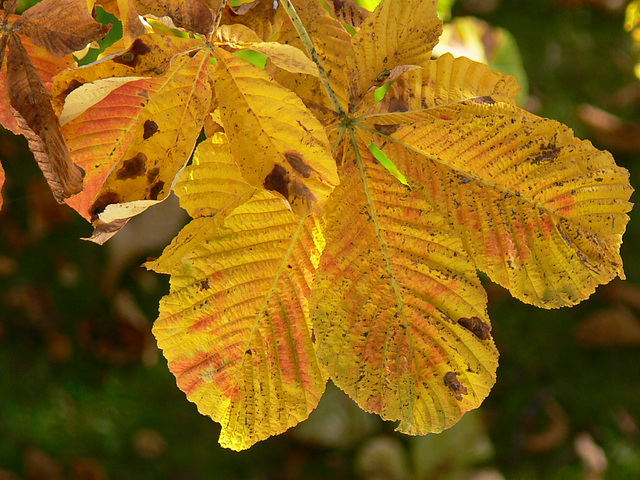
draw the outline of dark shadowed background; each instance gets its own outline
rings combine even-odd
[[[627,279],[600,288],[590,300],[572,309],[544,311],[515,302],[500,287],[487,283],[494,336],[501,354],[497,385],[483,406],[446,433],[414,439],[393,433],[393,426],[363,412],[331,385],[317,410],[303,425],[239,454],[221,449],[217,443],[219,426],[201,415],[177,388],[150,331],[160,297],[168,292],[168,279],[139,267],[148,256],[157,256],[186,219],[175,201],[154,208],[102,247],[80,240],[93,230],[72,209],[56,204],[23,139],[0,131],[0,155],[7,177],[0,220],[0,480],[233,479],[520,480],[637,480],[640,473],[640,219],[632,217],[622,248]],[[530,92],[521,99],[526,108],[569,125],[579,137],[591,139],[598,148],[611,150],[618,163],[631,171],[633,185],[640,176],[640,81],[633,75],[634,55],[631,35],[624,30],[624,0],[458,0],[453,7],[453,20],[472,14],[510,33],[514,39],[498,59],[495,54],[495,35],[481,28],[480,45],[494,65],[522,76],[517,53],[519,49]],[[464,21],[457,26],[458,37],[468,34]]]

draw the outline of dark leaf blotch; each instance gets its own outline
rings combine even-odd
[[[149,195],[149,199],[153,200],[157,200],[159,194],[160,194],[164,187],[164,183],[163,181],[159,181],[153,185],[150,190]]]
[[[145,140],[147,139],[156,133],[159,129],[158,124],[151,120],[148,120],[144,122],[143,127],[143,139]]]
[[[299,152],[295,151],[289,151],[285,153],[285,157],[288,162],[292,168],[306,178],[309,178],[314,171],[304,160],[303,156]]]
[[[483,321],[478,317],[474,317],[468,318],[461,318],[457,321],[460,325],[469,330],[477,337],[482,340],[487,340],[491,338],[490,329],[489,325]]]
[[[285,168],[278,164],[276,164],[271,172],[265,177],[264,184],[265,189],[272,191],[276,191],[286,198],[288,198],[288,187],[289,181],[287,172]]]
[[[144,174],[146,169],[146,163],[147,157],[144,153],[140,152],[137,155],[130,159],[124,161],[121,167],[116,173],[116,179],[121,180],[132,179]]]

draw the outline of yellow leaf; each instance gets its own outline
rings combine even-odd
[[[155,77],[166,74],[175,56],[196,48],[205,46],[201,40],[180,38],[171,36],[162,36],[151,32],[138,38],[125,51],[112,54],[95,63],[76,69],[68,70],[57,75],[51,91],[53,98],[54,107],[61,108],[67,95],[82,84],[109,77],[127,77],[131,76],[148,77]]]
[[[120,160],[134,138],[138,124],[138,117],[148,102],[149,92],[157,88],[157,81],[147,78],[133,79],[137,77],[116,77],[96,81],[82,86],[72,92],[67,98],[69,102],[65,104],[61,118],[65,120],[62,131],[70,150],[72,160],[85,171],[84,188],[80,193],[65,201],[88,221],[91,221],[91,206],[109,173]],[[126,79],[122,85],[118,85],[120,79]],[[104,98],[99,97],[106,93]]]
[[[283,432],[306,418],[316,406],[324,390],[326,381],[317,363],[308,314],[308,299],[310,287],[322,244],[316,220],[312,216],[302,219],[290,212],[282,200],[264,191],[258,191],[251,200],[235,209],[221,226],[216,217],[197,218],[182,231],[185,238],[196,237],[183,245],[186,255],[178,262],[170,255],[165,265],[165,253],[149,267],[171,273],[171,293],[161,301],[159,318],[155,322],[153,330],[179,386],[202,412],[223,425],[220,440],[222,446],[236,450],[246,449],[256,442]]]
[[[369,116],[364,123],[382,135],[371,137],[405,176],[411,186],[446,216],[478,267],[519,299],[541,307],[552,308],[576,304],[589,296],[597,286],[623,274],[619,250],[631,206],[628,201],[632,191],[627,170],[616,166],[610,154],[595,149],[590,142],[577,140],[570,129],[554,121],[537,117],[507,103],[497,102],[490,96],[484,96],[418,112]]]
[[[218,133],[200,143],[195,150],[192,163],[184,169],[174,188],[175,193],[180,199],[180,204],[197,222],[192,222],[193,225],[200,224],[207,227],[183,229],[163,252],[161,263],[149,262],[145,265],[159,273],[171,274],[183,257],[188,256],[193,246],[205,242],[213,228],[217,228],[234,209],[243,204],[253,195],[256,189],[245,182],[237,164],[231,155],[225,134]],[[208,217],[204,221],[201,217]]]
[[[397,181],[377,162],[362,144],[356,152],[349,144],[341,172],[342,183],[334,191],[325,215],[327,244],[313,285],[310,310],[317,340],[317,356],[328,375],[366,411],[378,413],[385,420],[400,420],[399,431],[411,434],[438,432],[454,424],[467,411],[477,407],[488,394],[494,382],[498,354],[490,335],[485,293],[476,275],[476,270],[459,239],[451,234],[445,219],[418,195]]]
[[[214,86],[219,103],[222,121],[229,140],[231,150],[242,171],[245,178],[251,185],[276,192],[289,201],[293,210],[302,215],[320,211],[338,180],[335,163],[330,153],[329,143],[322,125],[309,111],[297,96],[274,81],[261,69],[219,48],[217,52],[218,72],[214,79]]]
[[[99,218],[103,222],[110,223],[128,218],[139,213],[153,204],[165,199],[170,192],[175,176],[189,159],[210,108],[212,93],[208,80],[207,66],[210,55],[202,50],[192,57],[188,55],[177,57],[167,74],[149,80],[154,85],[145,92],[149,100],[137,116],[137,127],[131,143],[116,166],[105,181],[90,210],[93,219]]]
[[[431,57],[431,51],[436,44],[442,31],[442,23],[436,13],[436,0],[383,0],[373,13],[368,17],[352,40],[353,51],[348,59],[350,68],[353,72],[350,95],[350,104],[352,112],[369,89],[375,86],[376,79],[383,73],[401,65],[426,65]]]
[[[315,1],[311,2],[304,0],[292,0],[303,24],[310,36],[318,56],[318,60],[328,74],[330,83],[340,102],[346,110],[347,100],[347,89],[350,79],[350,73],[346,68],[346,58],[351,50],[351,37],[340,22],[330,16],[320,3]],[[333,110],[331,103],[328,99],[319,81],[314,78],[301,77],[284,72],[275,75],[276,80],[299,95],[309,105],[315,105]],[[278,42],[289,44],[301,50],[306,50],[291,21],[287,21],[283,26]]]
[[[465,57],[454,57],[447,52],[435,60],[429,61],[423,74],[422,99],[422,108],[430,108],[436,106],[444,105],[486,95],[499,96],[501,101],[515,105],[515,97],[521,89],[515,77],[491,70],[484,64],[469,59]]]
[[[282,8],[278,8],[275,12],[273,9],[273,2],[266,0],[256,0],[256,1],[244,4],[234,9],[230,6],[231,2],[226,2],[227,6],[220,21],[222,25],[240,24],[245,26],[256,33],[262,41],[273,41],[278,34],[286,17]]]
[[[224,211],[229,211],[245,201],[252,195],[255,189],[244,180],[236,162],[230,154],[227,140],[225,134],[218,133],[200,143],[195,151],[192,163],[184,169],[180,179],[176,184],[174,190],[179,197],[181,206],[194,218],[219,215]]]
[[[219,42],[224,43],[235,48],[248,48],[268,56],[275,66],[286,70],[293,73],[300,73],[308,75],[319,76],[318,70],[316,64],[312,61],[300,50],[292,46],[274,42],[262,42],[255,32],[240,24],[233,25],[223,25],[216,31],[216,35]]]

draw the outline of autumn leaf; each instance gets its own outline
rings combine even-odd
[[[442,23],[436,13],[437,0],[428,0],[395,2],[384,0],[361,27],[352,40],[353,53],[348,57],[349,69],[355,72],[350,91],[350,106],[355,107],[369,88],[375,86],[375,82],[382,73],[401,65],[424,65],[431,59],[431,51],[436,44],[442,31]],[[380,36],[378,32],[385,32],[387,35]]]
[[[150,206],[165,199],[169,195],[175,176],[189,159],[210,108],[212,91],[209,84],[207,67],[209,56],[207,52],[201,51],[192,56],[185,55],[176,59],[167,74],[147,82],[148,88],[141,90],[138,95],[149,99],[140,102],[146,104],[136,115],[136,128],[129,144],[116,165],[105,180],[88,211],[97,228],[92,239],[101,244],[115,233],[110,225],[121,226],[123,221],[143,211]]]
[[[358,28],[370,14],[370,12],[358,4],[353,0],[331,0],[327,2],[334,17],[343,23],[354,28]]]
[[[97,3],[106,11],[112,14],[121,20],[123,29],[123,43],[127,49],[136,38],[145,34],[147,30],[141,20],[135,8],[134,0],[97,0]]]
[[[430,50],[441,30],[433,2],[383,2],[352,39],[353,49],[344,66],[353,70],[348,121],[336,110],[333,127],[342,143],[338,148],[341,182],[328,203],[325,215],[327,244],[312,288],[311,315],[318,340],[318,357],[327,374],[364,409],[401,422],[399,430],[414,433],[438,431],[455,423],[466,410],[477,407],[492,386],[497,352],[480,352],[470,339],[482,345],[491,330],[481,300],[484,296],[475,277],[475,268],[483,270],[519,298],[546,308],[573,304],[587,297],[596,286],[622,274],[619,248],[630,210],[628,173],[614,164],[610,156],[575,138],[567,127],[533,116],[515,106],[516,83],[511,79],[473,61],[446,56],[430,61]],[[416,247],[424,240],[451,248],[456,253],[425,259],[434,247]],[[443,286],[429,286],[422,275],[465,282],[444,283],[451,295],[441,295]],[[464,329],[473,334],[462,342],[468,350],[459,356],[462,347],[445,348]],[[373,159],[372,152],[377,149],[406,187]],[[389,87],[385,97],[377,102],[375,90],[386,83]],[[421,31],[423,40],[420,48],[412,32]],[[423,380],[416,372],[429,372],[430,381]],[[441,333],[449,324],[451,328],[444,341]],[[425,16],[408,13],[425,8]],[[436,365],[459,366],[443,371]],[[389,31],[387,39],[374,34]],[[450,272],[455,264],[462,271]],[[432,365],[418,367],[422,360]],[[417,331],[425,336],[418,342]]]
[[[311,309],[319,359],[328,376],[366,411],[377,413],[385,420],[401,420],[398,430],[411,434],[438,432],[452,425],[464,412],[477,407],[488,394],[495,380],[498,353],[490,337],[485,294],[476,275],[476,269],[459,239],[451,235],[445,218],[416,193],[396,180],[373,156],[366,147],[354,140],[346,149],[341,174],[342,182],[332,196],[325,215],[327,246],[322,256],[312,290]],[[468,328],[472,319],[482,328],[477,331]]]
[[[28,140],[30,149],[44,174],[57,200],[61,201],[81,191],[83,172],[73,163],[61,132],[58,121],[45,88],[18,35],[10,34],[7,38],[7,51],[6,83],[10,106],[19,130]]]
[[[282,432],[306,418],[317,404],[325,388],[325,381],[316,361],[308,315],[308,299],[311,283],[322,245],[316,220],[312,217],[301,219],[291,212],[282,200],[265,191],[257,191],[242,180],[240,171],[233,161],[222,137],[200,144],[193,165],[187,168],[175,189],[195,218],[179,235],[158,260],[146,265],[154,270],[172,274],[170,294],[161,301],[159,318],[154,325],[154,332],[180,387],[202,412],[223,425],[219,443],[235,450],[245,449],[257,441]],[[218,200],[221,210],[193,210],[201,205],[193,199],[198,195]],[[222,202],[236,207],[222,214]],[[237,202],[247,194],[251,196],[246,202]],[[198,186],[191,192],[194,180]]]
[[[43,48],[51,55],[60,57],[82,48],[90,42],[105,35],[110,28],[95,22],[86,9],[86,3],[81,0],[46,0],[29,9],[10,25],[4,17],[1,40],[2,59],[6,58],[5,80],[8,104],[1,105],[5,111],[2,116],[9,128],[16,129],[27,138],[29,145],[55,196],[59,202],[81,191],[83,187],[83,172],[72,161],[47,91],[39,72],[29,56],[29,52],[22,44],[21,35],[26,35],[34,44]],[[6,13],[11,13],[15,7],[14,3]],[[46,54],[42,55],[46,63]]]
[[[226,2],[226,7],[221,18],[221,25],[241,25],[245,26],[254,32],[263,41],[273,41],[275,36],[279,35],[281,28],[287,16],[281,8],[274,10],[272,1],[254,0],[256,1],[244,3],[236,8],[231,6],[231,2]]]
[[[214,25],[213,13],[204,1],[198,0],[134,0],[134,4],[137,12],[141,15],[145,15],[152,14],[159,18],[167,16],[172,19],[175,26],[206,36],[210,34]]]
[[[555,122],[530,115],[510,105],[496,102],[489,97],[480,97],[452,105],[433,108],[412,117],[411,125],[402,126],[392,120],[393,115],[372,116],[366,122],[397,125],[399,129],[390,135],[373,136],[373,142],[384,146],[383,150],[413,186],[433,205],[438,205],[460,236],[478,268],[521,300],[542,307],[551,308],[575,304],[589,297],[597,286],[623,274],[619,248],[630,208],[628,200],[632,190],[628,183],[628,171],[616,166],[609,154],[597,150],[588,142],[577,140],[569,129]]]
[[[219,102],[222,121],[229,139],[231,151],[238,162],[245,178],[251,184],[279,194],[289,202],[294,211],[303,214],[320,212],[332,189],[338,182],[335,164],[330,153],[329,143],[322,126],[297,96],[274,81],[262,70],[248,62],[222,50],[217,50],[218,63],[217,74],[214,79],[214,88]]]
[[[55,104],[61,106],[60,116],[73,160],[87,172],[85,191],[66,202],[96,226],[92,241],[103,243],[119,230],[128,219],[167,197],[176,175],[189,158],[211,105],[211,90],[208,78],[208,54],[203,41],[150,33],[137,38],[127,50],[115,53],[81,69],[64,72],[57,76],[52,90]]]
[[[99,33],[87,11],[71,0],[44,0],[52,9],[63,5],[78,13],[77,30],[63,21],[58,29],[39,6],[18,20],[5,13],[0,45],[6,89],[0,84],[0,120],[26,135],[60,199],[80,190],[75,162],[87,172],[84,191],[66,201],[95,225],[93,241],[104,242],[133,216],[175,192],[192,220],[148,268],[171,276],[169,293],[162,301],[153,332],[180,387],[200,410],[222,425],[220,444],[238,451],[298,424],[316,407],[329,378],[365,410],[398,423],[398,430],[412,435],[443,431],[484,401],[495,382],[498,356],[487,311],[487,297],[476,272],[481,271],[523,301],[547,308],[573,305],[616,276],[624,277],[619,251],[631,206],[628,172],[562,124],[527,113],[516,106],[517,80],[466,58],[431,57],[442,30],[434,0],[382,1],[371,15],[351,1],[282,0],[277,4],[264,0],[233,7],[220,0],[102,0],[101,5],[122,17],[126,36],[90,65],[67,69],[38,44],[61,56]],[[244,59],[248,49],[268,57],[264,69]],[[147,17],[143,30],[137,14]]]
[[[14,24],[20,33],[31,38],[34,43],[44,48],[52,54],[59,57],[80,50],[93,41],[103,37],[109,32],[110,26],[103,25],[95,21],[88,12],[86,0],[43,0],[25,11]]]

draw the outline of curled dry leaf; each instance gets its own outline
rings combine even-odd
[[[73,163],[47,92],[39,76],[18,36],[12,33],[8,38],[8,47],[6,81],[11,107],[15,108],[18,124],[29,143],[29,146],[41,168],[57,200],[61,201],[81,191],[83,174],[82,170]]]
[[[184,28],[186,30],[206,36],[209,36],[213,28],[213,13],[207,5],[200,0],[134,0],[135,8],[140,15],[145,15],[150,14],[160,18],[166,16],[170,17],[176,27]]]
[[[111,27],[98,23],[92,18],[87,9],[86,0],[43,0],[26,11],[15,23],[20,33],[29,36],[34,43],[46,49],[52,54],[59,57],[83,49],[90,43],[105,36],[109,31]]]

